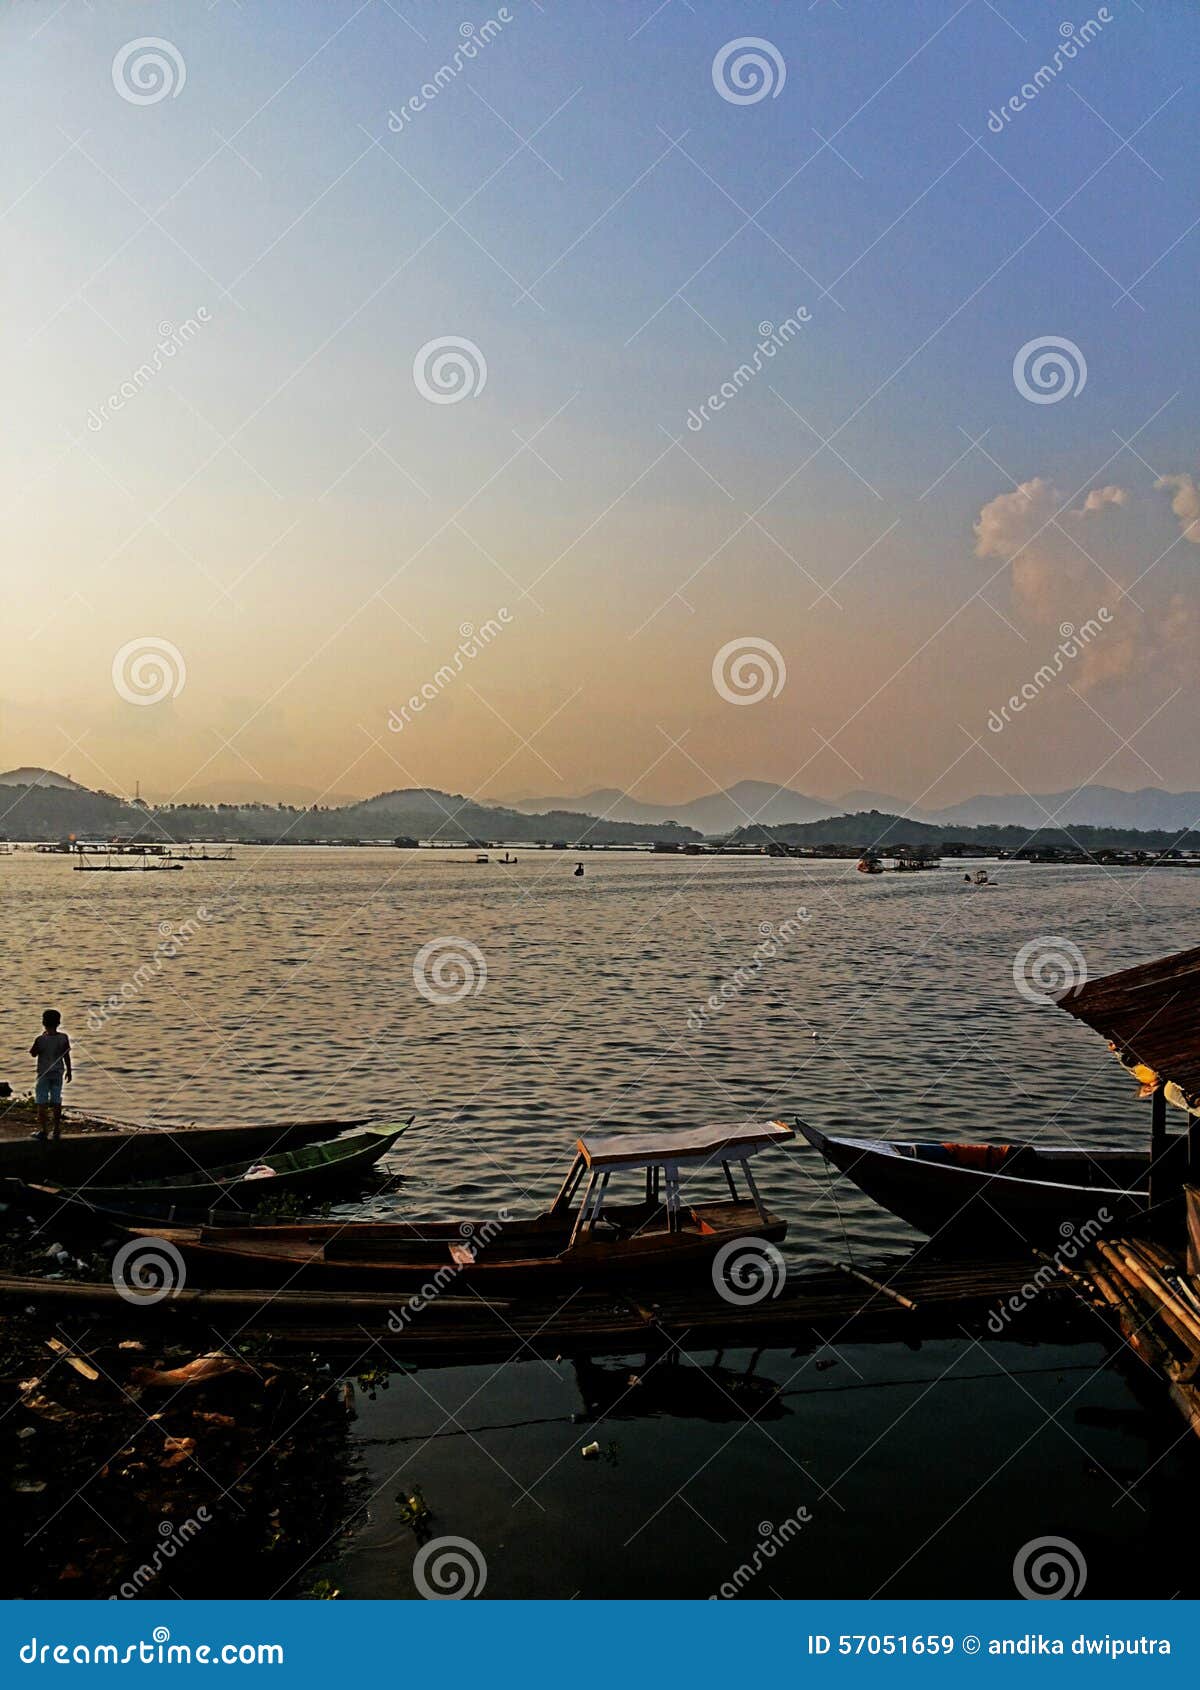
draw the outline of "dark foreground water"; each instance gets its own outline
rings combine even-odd
[[[579,1130],[802,1115],[822,1126],[870,1134],[1135,1144],[1149,1127],[1132,1087],[1097,1038],[1016,988],[1014,958],[1075,945],[1093,976],[1198,941],[1197,882],[1190,873],[998,868],[995,887],[967,888],[960,871],[867,879],[847,865],[518,851],[515,866],[475,866],[468,852],[242,849],[233,865],[190,865],[179,875],[76,875],[66,860],[19,853],[3,860],[2,1045],[8,1077],[20,1084],[41,1007],[57,1003],[76,1046],[76,1105],[148,1121],[221,1123],[333,1114],[418,1118],[391,1164],[404,1183],[376,1212],[477,1216],[539,1207],[554,1191]],[[1010,1594],[1014,1556],[1036,1538],[1066,1538],[1087,1565],[1087,1595],[1193,1595],[1194,1574],[1175,1550],[1196,1496],[1197,1455],[1138,1361],[1109,1360],[1086,1314],[1073,1342],[1039,1343],[972,1330],[953,1340],[792,1352],[676,1354],[399,1372],[377,1348],[350,1370],[374,1369],[353,1427],[363,1478],[344,1532],[308,1569],[350,1595],[411,1595],[420,1537],[462,1537],[486,1568],[486,1595],[710,1595],[736,1575],[744,1595]],[[786,1248],[793,1274],[822,1259],[904,1249],[908,1230],[842,1184],[835,1206],[820,1160],[800,1147],[761,1159],[759,1183],[791,1228]],[[412,1526],[413,1487],[430,1516]]]
[[[394,1378],[358,1424],[368,1488],[351,1537],[321,1570],[348,1597],[411,1596],[415,1541],[401,1516],[414,1484],[433,1512],[432,1533],[465,1538],[486,1564],[487,1596],[704,1597],[736,1589],[747,1598],[1014,1595],[1014,1562],[1027,1546],[1049,1536],[1068,1539],[1087,1573],[1089,1597],[1198,1595],[1200,1583],[1186,1528],[1200,1468],[1182,1421],[1145,1409],[1097,1344],[1083,1339],[1071,1346],[947,1341],[843,1347],[801,1358],[786,1350],[706,1352],[654,1361],[643,1353],[588,1361],[448,1369]],[[579,1450],[596,1440],[602,1457],[584,1461]]]

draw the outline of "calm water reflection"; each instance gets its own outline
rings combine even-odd
[[[128,1117],[213,1124],[329,1114],[419,1117],[395,1165],[406,1173],[405,1207],[434,1214],[540,1202],[558,1183],[574,1133],[587,1126],[671,1125],[799,1112],[822,1127],[883,1134],[1135,1142],[1145,1129],[1130,1086],[1100,1043],[1056,1011],[1027,1003],[1013,988],[1013,955],[1030,937],[1063,934],[1080,946],[1094,975],[1195,941],[1198,881],[1190,874],[1000,867],[996,887],[969,889],[958,872],[864,878],[850,865],[585,854],[587,876],[575,879],[571,853],[518,850],[516,866],[476,866],[466,852],[241,849],[235,864],[189,865],[182,875],[76,875],[67,860],[18,853],[2,861],[6,943],[0,962],[7,1077],[27,1080],[27,1049],[44,1003],[59,1004],[77,1049],[73,1103]],[[792,1252],[826,1254],[839,1233],[821,1163],[806,1147],[761,1163],[764,1189],[793,1223]],[[430,1003],[413,986],[413,959],[422,945],[445,936],[471,942],[486,958],[486,984],[458,1002]],[[840,1197],[845,1221],[868,1244],[902,1244],[906,1230],[849,1191]],[[715,1013],[704,1002],[741,968],[745,984]],[[795,931],[755,970],[767,924],[778,934],[790,920]]]
[[[580,879],[571,854],[518,850],[515,866],[475,866],[467,852],[242,849],[233,865],[190,865],[181,875],[77,875],[66,860],[18,854],[4,860],[3,1030],[7,1077],[21,1083],[41,1007],[57,1003],[77,1048],[73,1103],[123,1117],[218,1124],[312,1115],[419,1116],[391,1164],[405,1179],[388,1212],[446,1215],[538,1206],[555,1189],[579,1129],[753,1120],[796,1111],[827,1129],[890,1135],[1137,1143],[1147,1129],[1130,1083],[1097,1039],[1013,989],[1013,956],[1039,934],[1070,937],[1095,975],[1197,942],[1197,882],[1191,875],[1000,867],[994,888],[965,888],[960,872],[866,879],[849,864],[665,859],[590,852]],[[751,1554],[764,1528],[807,1506],[812,1517],[747,1595],[1009,1594],[1014,1552],[1035,1536],[1070,1536],[1088,1555],[1090,1595],[1175,1594],[1194,1573],[1172,1556],[1181,1485],[1195,1483],[1195,1456],[1155,1394],[1147,1408],[1087,1332],[1067,1348],[962,1339],[820,1352],[613,1358],[396,1373],[374,1402],[360,1393],[357,1433],[370,1503],[323,1569],[348,1597],[411,1595],[415,1541],[395,1499],[420,1485],[439,1533],[469,1537],[487,1556],[489,1595],[709,1595]],[[760,1184],[789,1223],[793,1263],[844,1254],[843,1227],[861,1255],[906,1245],[907,1229],[843,1186],[835,1207],[819,1159],[800,1147],[762,1159]],[[482,989],[453,1003],[431,1002],[414,987],[414,955],[440,937],[470,942],[487,963]],[[715,1013],[704,1002],[742,969],[741,983]],[[769,925],[777,952],[755,967]],[[602,1458],[583,1462],[579,1447],[595,1439]],[[361,1366],[391,1367],[377,1350]]]

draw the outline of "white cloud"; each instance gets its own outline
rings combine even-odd
[[[1154,483],[1156,490],[1173,489],[1172,509],[1182,526],[1183,537],[1193,544],[1200,545],[1200,489],[1192,475],[1184,473],[1163,476]]]

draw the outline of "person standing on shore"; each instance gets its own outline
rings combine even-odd
[[[37,1111],[37,1130],[34,1136],[41,1141],[45,1141],[48,1120],[52,1111],[54,1143],[60,1138],[62,1119],[62,1085],[73,1080],[69,1037],[60,1031],[61,1015],[56,1009],[47,1009],[42,1016],[43,1032],[33,1041],[29,1054],[37,1059],[37,1078],[35,1092]]]

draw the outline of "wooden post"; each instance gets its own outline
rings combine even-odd
[[[1188,1165],[1189,1183],[1195,1183],[1200,1174],[1200,1116],[1189,1111],[1188,1120]]]
[[[1166,1129],[1166,1102],[1164,1088],[1160,1082],[1152,1095],[1151,1143],[1150,1149],[1151,1165],[1149,1186],[1151,1207],[1166,1196],[1167,1180],[1167,1171],[1163,1163],[1168,1141]]]

